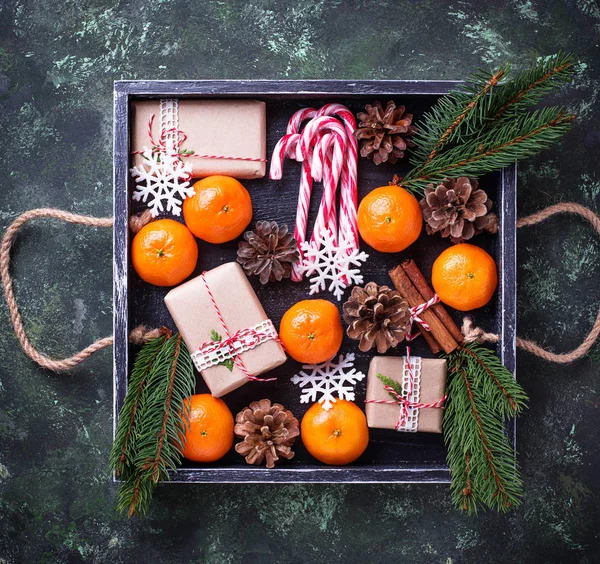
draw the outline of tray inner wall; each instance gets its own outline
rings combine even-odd
[[[364,455],[353,464],[352,468],[420,469],[445,467],[446,450],[441,435],[418,433],[414,434],[372,429],[370,433],[370,443]],[[253,222],[263,219],[294,225],[301,165],[288,159],[284,165],[283,180],[274,181],[267,178],[241,181],[251,194],[254,212]],[[289,358],[287,363],[267,375],[279,377],[276,383],[249,383],[223,398],[234,414],[251,402],[266,397],[287,407],[300,420],[310,405],[300,403],[300,389],[289,381],[291,376],[299,371],[302,366]],[[450,243],[437,236],[427,236],[424,229],[418,241],[405,251],[397,254],[381,254],[361,243],[361,248],[371,255],[362,269],[364,280],[391,285],[387,272],[405,258],[413,258],[429,280],[433,261]],[[162,300],[168,289],[152,286],[141,281],[130,265],[128,293],[128,319],[130,328],[142,323],[150,327],[165,325],[176,329]],[[340,101],[356,112],[375,99],[371,96],[354,96],[350,99],[323,97],[299,100],[256,95],[256,99],[264,99],[267,103],[267,155],[269,159],[276,142],[284,134],[288,120],[297,109],[308,106],[319,107],[327,102]],[[250,277],[251,282],[265,310],[277,327],[284,312],[297,301],[311,297],[329,299],[340,307],[344,300],[337,302],[329,292],[308,296],[309,282],[293,283],[288,281],[261,286],[256,277]],[[410,167],[407,158],[395,165],[385,164],[378,166],[363,158],[359,158],[358,183],[360,198],[376,187],[388,184],[395,174],[405,175]],[[237,241],[215,246],[199,240],[199,261],[193,276],[236,258]],[[492,302],[484,308],[473,313],[474,320],[489,331],[499,331],[499,313],[503,310],[497,292]],[[293,460],[284,464],[285,468],[320,471],[328,468],[309,456],[299,439],[295,446],[296,455]],[[396,103],[405,105],[417,121],[434,102],[437,96],[405,96],[394,97]],[[500,172],[482,178],[480,183],[494,202],[494,211],[500,213],[503,207]],[[372,353],[360,353],[356,342],[345,337],[340,353],[355,352],[356,367],[366,374]],[[232,450],[227,456],[213,465],[214,469],[248,469],[244,460]],[[485,249],[499,261],[500,246],[495,236],[483,235],[477,237],[474,242]],[[314,223],[321,194],[321,184],[314,184],[310,226]],[[411,344],[412,355],[432,356],[421,337]],[[366,378],[356,386],[356,401],[359,406],[364,406]],[[185,460],[181,472],[211,468],[211,465],[199,465]],[[208,392],[202,378],[198,375],[197,393]],[[129,346],[129,370],[137,352],[136,347]],[[143,210],[143,205],[132,201],[131,208],[133,214]],[[406,348],[402,345],[396,351],[390,350],[387,355],[403,355]],[[135,183],[129,176],[128,190],[130,197]],[[463,317],[457,312],[451,312],[459,325]],[[380,100],[385,106],[385,97]]]

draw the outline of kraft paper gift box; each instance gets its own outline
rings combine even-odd
[[[266,107],[264,102],[256,100],[173,99],[138,100],[131,103],[132,121],[131,148],[133,155],[133,165],[138,167],[144,163],[142,155],[135,153],[153,145],[148,133],[149,121],[154,114],[151,130],[154,141],[158,143],[162,130],[177,129],[182,131],[187,137],[176,152],[193,151],[195,155],[207,155],[230,158],[200,158],[196,156],[182,156],[182,160],[192,166],[192,178],[200,178],[212,175],[226,175],[241,179],[262,178],[266,172]],[[261,160],[240,160],[242,159],[263,159]]]
[[[445,394],[447,363],[446,359],[435,359],[412,357],[413,375],[420,364],[420,380],[414,391],[420,390],[415,396],[414,401],[418,403],[433,403],[443,398]],[[402,385],[405,372],[405,357],[398,357],[376,356],[371,361],[368,373],[366,395],[367,402],[371,400],[389,400],[393,399],[385,389],[382,381],[377,377],[378,373],[391,378]],[[442,433],[442,424],[443,408],[408,408],[411,416],[406,428],[400,430],[438,433]],[[401,407],[399,404],[388,404],[366,403],[365,408],[369,428],[394,429],[399,420]],[[406,379],[403,388],[407,390]]]
[[[214,340],[213,331],[219,334],[222,339],[226,339],[226,333],[202,277],[198,276],[170,291],[165,297],[165,303],[175,323],[193,358],[201,345]],[[269,320],[241,267],[236,263],[227,263],[205,273],[205,279],[230,335],[234,335],[237,331],[253,327]],[[286,362],[286,355],[282,346],[277,340],[270,339],[263,342],[254,348],[241,353],[239,357],[248,371],[253,376],[258,376]],[[230,369],[224,364],[209,367],[200,371],[213,396],[221,397],[250,381],[236,362],[229,362]],[[195,366],[199,368],[198,361],[194,360]]]

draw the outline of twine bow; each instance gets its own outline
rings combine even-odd
[[[425,331],[430,331],[430,326],[419,316],[430,307],[440,302],[440,298],[435,293],[432,298],[428,301],[411,308],[410,309],[409,325],[411,328],[413,323],[418,323]],[[418,332],[413,333],[409,330],[405,337],[406,341],[409,342],[415,339],[420,333]]]

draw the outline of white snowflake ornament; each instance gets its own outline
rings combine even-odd
[[[345,289],[351,285],[359,285],[363,283],[363,278],[360,272],[360,265],[366,261],[369,255],[358,249],[349,241],[335,242],[329,230],[325,230],[324,234],[317,237],[313,243],[303,242],[301,246],[303,253],[303,260],[301,268],[302,273],[308,277],[311,283],[310,290],[311,295],[326,289],[333,293],[337,300],[341,300]]]
[[[172,155],[172,151],[160,152],[145,147],[142,155],[144,163],[138,167],[134,167],[129,170],[137,183],[133,195],[133,200],[146,202],[153,217],[157,217],[164,210],[178,216],[181,212],[181,203],[185,198],[195,195],[195,190],[190,185],[190,181],[192,168],[190,163],[185,163],[177,156]]]
[[[300,399],[300,403],[319,402],[325,410],[329,410],[338,398],[353,401],[355,397],[354,388],[357,382],[364,379],[365,375],[354,367],[355,353],[350,353],[345,356],[340,354],[337,362],[333,359],[324,363],[315,365],[303,365],[303,369],[299,374],[292,376],[291,381],[303,389]]]

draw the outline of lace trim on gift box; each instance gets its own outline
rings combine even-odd
[[[404,415],[403,422],[397,427],[397,431],[416,432],[418,427],[420,409],[414,406],[420,399],[420,388],[422,368],[422,357],[404,357],[403,362],[402,387],[407,393],[407,400],[411,403],[406,404],[406,411]]]
[[[172,152],[178,144],[179,138],[178,99],[160,99],[160,126],[161,132],[165,131],[165,143],[167,150]]]
[[[196,367],[200,371],[205,370],[211,367],[219,365],[229,360],[233,360],[241,354],[253,349],[266,341],[278,338],[276,330],[271,320],[267,319],[260,323],[251,327],[239,330],[227,339],[220,341],[209,341],[201,345],[197,351],[191,355],[193,361]]]

